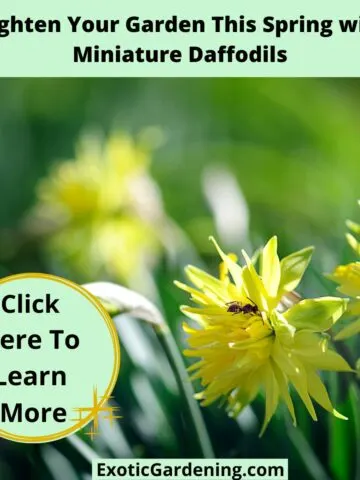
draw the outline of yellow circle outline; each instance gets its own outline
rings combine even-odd
[[[114,349],[114,366],[110,382],[105,392],[104,396],[100,396],[101,399],[96,406],[96,409],[101,408],[104,403],[109,399],[114,388],[120,371],[120,346],[117,332],[111,317],[98,299],[84,288],[69,280],[61,277],[50,274],[40,273],[35,272],[31,273],[14,274],[0,279],[0,285],[6,283],[16,280],[23,279],[32,279],[39,278],[54,281],[68,286],[82,295],[94,305],[104,320],[110,332],[111,337]],[[55,434],[31,437],[11,434],[1,429],[0,430],[0,437],[17,442],[26,443],[43,443],[58,440],[66,437],[74,433],[84,427],[93,419],[96,414],[90,413],[86,417],[75,424],[75,425]]]

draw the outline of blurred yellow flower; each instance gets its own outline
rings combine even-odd
[[[196,396],[205,406],[221,398],[226,398],[230,415],[236,416],[255,398],[260,390],[264,391],[266,400],[263,432],[274,414],[280,399],[284,401],[296,425],[296,419],[293,404],[289,389],[290,385],[294,387],[313,419],[317,419],[312,399],[337,417],[345,418],[333,408],[326,389],[317,370],[351,371],[350,366],[338,353],[328,348],[326,331],[337,321],[346,309],[347,300],[333,297],[326,297],[303,300],[284,311],[281,301],[283,296],[297,287],[311,258],[312,248],[307,248],[279,260],[277,252],[277,237],[272,237],[262,251],[260,275],[256,270],[252,262],[243,250],[246,266],[241,267],[232,254],[225,255],[212,237],[222,261],[220,268],[220,277],[216,278],[193,266],[186,267],[186,273],[194,288],[176,281],[176,285],[190,294],[197,307],[182,306],[182,312],[197,323],[197,328],[184,323],[184,329],[188,336],[189,349],[184,352],[186,356],[201,358],[189,368],[195,372],[192,378],[201,380],[203,391]]]
[[[337,266],[331,275],[327,275],[328,278],[339,284],[338,291],[351,298],[347,310],[347,315],[357,317],[360,313],[360,262],[358,261],[343,265]],[[360,317],[350,322],[347,326],[346,326],[335,336],[335,340],[343,340],[359,333],[360,331]],[[347,232],[346,237],[349,244],[357,255],[360,256],[360,244],[354,235]],[[348,220],[346,223],[349,229],[356,235],[360,235],[360,225]]]
[[[359,235],[360,235],[360,224],[358,224],[350,220],[349,219],[346,223],[347,226],[352,233],[346,233],[346,237],[349,244],[358,256],[360,256],[360,244],[356,237],[352,234]],[[360,200],[358,200],[358,204],[360,205]]]
[[[63,265],[78,273],[85,280],[104,273],[127,283],[132,275],[141,274],[142,270],[152,265],[160,252],[161,242],[159,231],[163,217],[161,200],[156,186],[149,175],[149,168],[151,157],[151,150],[145,142],[136,143],[131,137],[123,133],[114,133],[105,142],[99,136],[85,136],[80,139],[74,160],[58,163],[51,171],[47,178],[43,179],[38,186],[38,203],[35,208],[35,218],[47,227],[48,243],[52,256]],[[158,135],[158,131],[153,131],[153,135]]]

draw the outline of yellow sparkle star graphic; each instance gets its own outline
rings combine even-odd
[[[104,397],[98,397],[97,387],[93,387],[93,405],[89,407],[79,407],[72,409],[78,413],[78,418],[72,420],[78,423],[84,419],[84,413],[87,416],[91,416],[93,420],[89,430],[84,433],[87,435],[89,435],[92,441],[99,432],[99,418],[102,414],[102,418],[109,421],[112,426],[115,420],[122,417],[116,414],[119,409],[119,407],[107,404],[102,402]],[[114,398],[112,397],[108,397],[107,400]]]

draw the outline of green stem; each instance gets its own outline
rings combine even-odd
[[[214,458],[214,454],[209,436],[198,404],[194,398],[194,393],[187,371],[175,340],[170,330],[166,327],[155,327],[154,329],[167,357],[175,376],[180,392],[184,398],[185,404],[192,422],[192,427],[198,442],[200,452],[204,458]]]
[[[354,419],[355,435],[356,443],[355,448],[356,456],[355,454],[356,461],[356,465],[355,476],[354,480],[360,480],[360,413],[358,407],[360,400],[360,390],[356,385],[352,385],[350,389],[350,401]]]
[[[73,435],[68,437],[67,436],[67,441],[76,449],[81,456],[91,464],[92,460],[100,458],[98,454],[83,440],[76,434]]]
[[[300,428],[295,428],[286,420],[287,433],[290,440],[293,444],[296,450],[303,462],[305,467],[308,471],[312,478],[318,480],[330,480],[330,479],[306,438]]]
[[[334,344],[335,349],[348,363],[353,368],[355,361],[350,349],[346,343],[341,341],[333,341],[333,346]],[[342,377],[348,385],[349,388],[353,382],[357,384],[359,388],[360,386],[360,381],[359,377],[358,377],[352,373],[348,372],[344,372]]]
[[[199,455],[205,458],[214,458],[214,454],[208,433],[198,404],[194,398],[194,392],[181,354],[174,338],[162,314],[151,302],[141,295],[124,287],[114,284],[106,282],[85,284],[86,288],[100,299],[112,317],[126,313],[135,317],[152,325],[172,369],[180,392],[183,398],[184,405],[189,415],[190,424],[199,447]]]

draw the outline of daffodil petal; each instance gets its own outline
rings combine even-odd
[[[221,249],[213,236],[209,237],[210,241],[214,244],[219,254],[223,261],[226,265],[232,277],[235,284],[238,288],[240,288],[242,284],[242,269],[240,265],[233,261],[231,257],[225,254]]]
[[[320,298],[303,300],[298,303],[283,313],[285,319],[298,330],[305,329],[317,332],[321,332],[330,328],[343,314],[346,310],[347,303],[347,299],[345,299],[334,297],[324,297]]]
[[[280,263],[279,258],[277,252],[277,237],[273,236],[268,242],[264,248],[262,252],[261,259],[261,277],[264,285],[267,292],[270,297],[276,297],[279,285],[281,273],[280,267]]]
[[[314,421],[317,421],[317,416],[312,402],[308,392],[308,388],[306,376],[305,372],[301,370],[298,375],[291,377],[291,381],[296,390],[311,416]]]
[[[228,282],[229,280],[228,276],[229,270],[227,265],[224,261],[220,263],[219,268],[219,279],[223,282]],[[229,259],[235,263],[237,263],[238,259],[236,255],[233,253],[229,253],[228,255]]]
[[[358,287],[352,284],[348,283],[345,283],[343,284],[337,288],[337,291],[347,296],[354,296],[358,295],[359,291],[360,291]]]
[[[186,315],[189,318],[193,320],[199,324],[200,325],[205,327],[207,323],[204,317],[200,314],[187,311],[188,306],[182,305],[184,306],[180,306],[180,311]]]
[[[346,225],[353,233],[358,234],[360,235],[360,224],[358,224],[350,220],[347,220],[346,223]]]
[[[272,368],[270,364],[266,364],[264,367],[264,374],[265,400],[265,416],[262,428],[259,436],[261,437],[264,433],[271,419],[274,414],[279,402],[279,389],[277,381]]]
[[[289,292],[296,289],[301,280],[304,273],[311,259],[312,254],[314,249],[313,247],[308,247],[287,256],[282,259],[280,263],[281,275],[279,287],[278,292],[278,299],[280,299],[285,292]]]
[[[331,413],[336,417],[347,421],[347,418],[335,410],[331,403],[328,393],[323,383],[317,374],[313,372],[308,372],[307,377],[308,384],[308,388],[310,395],[318,404]]]
[[[288,346],[292,344],[296,332],[296,328],[287,321],[283,314],[274,310],[270,317],[271,323],[275,330],[277,339],[281,341],[282,344]]]
[[[195,302],[202,305],[207,305],[213,303],[214,303],[214,298],[209,298],[208,296],[201,292],[181,282],[175,280],[174,283],[177,287],[185,291],[191,295],[191,299]]]
[[[190,366],[187,369],[188,372],[192,372],[200,368],[204,365],[204,361],[202,360],[200,361],[198,361],[194,363]]]
[[[237,417],[246,406],[251,403],[258,393],[260,386],[261,380],[259,376],[258,372],[254,372],[242,377],[241,387],[236,388],[228,397],[228,408],[229,416],[233,417]]]
[[[352,372],[353,370],[343,357],[336,352],[330,349],[325,351],[319,350],[319,353],[316,355],[312,355],[304,356],[304,361],[312,365],[317,369],[333,371]]]
[[[348,289],[348,295],[355,296],[360,294],[360,262],[353,262],[346,265],[340,265],[336,267],[334,272],[328,277],[340,285],[344,289]]]
[[[210,275],[202,270],[196,267],[190,265],[185,268],[185,272],[190,281],[198,288],[202,290],[208,290],[214,293],[219,296],[219,298],[227,299],[227,292],[226,285],[214,276]]]
[[[350,246],[354,251],[357,255],[360,255],[360,244],[357,240],[352,234],[348,233],[347,232],[346,237],[347,241]]]
[[[347,314],[355,316],[360,315],[360,296],[359,296],[354,299],[351,299],[348,305],[347,312]]]
[[[267,296],[266,291],[263,283],[261,279],[257,273],[250,259],[245,251],[241,251],[244,257],[247,265],[243,270],[243,274],[244,288],[249,299],[250,299],[263,311],[268,311]]]
[[[294,427],[297,423],[294,407],[289,390],[288,383],[284,374],[279,368],[275,362],[272,362],[272,366],[278,384],[281,397],[283,398],[292,418]]]
[[[343,340],[344,340],[359,333],[360,333],[360,318],[356,319],[358,320],[353,321],[348,325],[341,330],[337,334],[334,338],[336,341]]]

